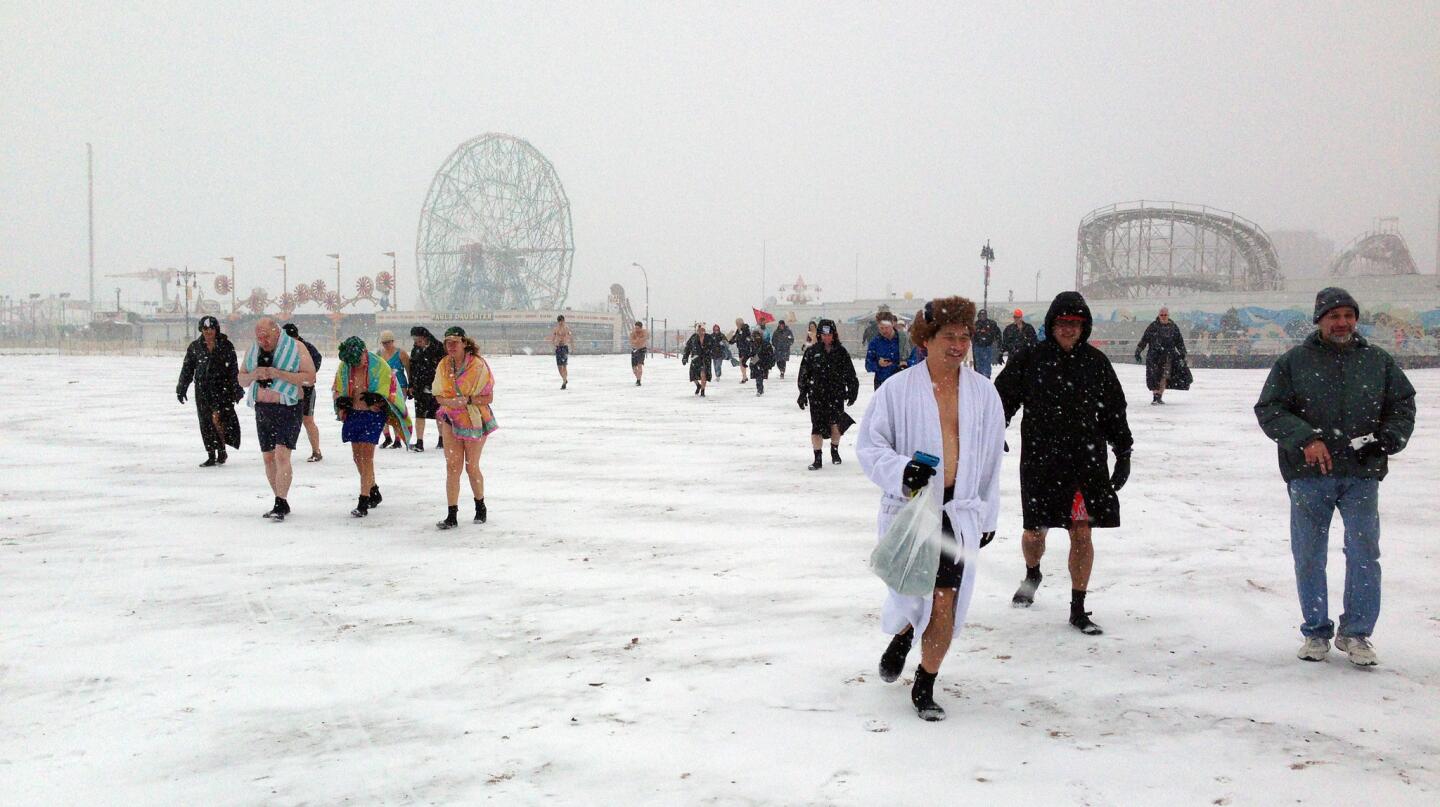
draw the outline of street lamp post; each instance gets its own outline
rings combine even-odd
[[[390,292],[391,306],[392,310],[398,310],[399,306],[398,299],[398,274],[396,252],[390,251],[381,254],[392,258],[391,287]]]
[[[988,311],[988,289],[991,273],[990,268],[990,264],[995,258],[993,250],[988,239],[981,251],[980,256],[984,261],[984,287],[982,308]]]
[[[1039,286],[1041,274],[1041,269],[1037,269],[1035,280],[1035,300],[1039,301],[1040,298],[1039,293]]]
[[[637,262],[632,262],[632,266],[633,266],[641,270],[645,285],[646,313],[646,320],[648,323],[650,317],[649,306],[649,298],[648,273],[642,265]]]
[[[335,293],[338,297],[342,294],[341,289],[341,268],[340,255],[338,254],[329,254],[326,256],[335,259],[336,263],[335,269],[336,273],[336,282]]]
[[[195,271],[189,270],[188,266],[176,272],[177,290],[183,291],[184,296],[186,333],[188,336],[191,290],[197,286]]]
[[[231,292],[232,298],[232,314],[237,310],[236,299],[235,272],[235,257],[222,257],[221,260],[230,263]]]
[[[271,256],[282,263],[282,290],[281,297],[289,293],[288,280],[288,273],[287,256],[282,255],[280,256]]]

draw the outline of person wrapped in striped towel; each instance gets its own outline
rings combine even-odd
[[[364,517],[383,500],[375,478],[374,457],[381,433],[388,422],[408,446],[411,436],[411,424],[401,388],[392,369],[382,356],[369,351],[360,337],[352,336],[340,344],[339,362],[332,388],[332,396],[337,417],[342,423],[342,441],[351,444],[353,458],[360,476],[360,493],[357,506],[350,514],[355,517]]]
[[[279,523],[290,513],[287,497],[292,477],[290,454],[295,448],[302,422],[301,404],[303,384],[314,384],[315,367],[311,356],[296,340],[284,333],[272,317],[263,317],[255,325],[255,342],[248,351],[237,378],[238,383],[248,388],[247,403],[255,411],[256,428],[268,480],[275,497],[274,507],[263,516]]]

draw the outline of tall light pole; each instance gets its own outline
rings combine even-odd
[[[398,276],[396,252],[390,251],[381,254],[392,258],[391,287],[390,292],[392,308],[397,311],[399,307],[398,296]]]
[[[87,142],[87,193],[89,256],[89,294],[90,312],[93,318],[96,303],[94,281],[94,221],[93,198],[93,149],[91,144]]]
[[[645,285],[645,297],[646,301],[645,318],[648,324],[650,318],[649,305],[649,297],[648,274],[643,266],[637,262],[632,262],[632,266],[641,270]]]
[[[329,254],[326,256],[335,259],[336,264],[335,268],[336,274],[336,283],[335,292],[338,300],[341,293],[341,275],[340,271],[341,267],[340,256],[337,252],[337,254]]]
[[[232,315],[237,310],[236,302],[235,269],[235,257],[222,257],[221,260],[230,263],[230,273],[232,301]]]
[[[177,290],[183,291],[184,297],[186,334],[188,334],[191,290],[198,285],[196,279],[197,272],[185,268],[176,272]]]
[[[1041,272],[1043,270],[1037,269],[1035,280],[1035,299],[1037,302],[1040,300],[1039,291],[1039,287]]]
[[[980,256],[984,261],[984,277],[983,308],[988,311],[988,289],[991,273],[990,264],[995,258],[993,250],[988,239],[981,251]]]
[[[288,273],[287,256],[282,255],[278,256],[271,256],[282,263],[282,292],[281,297],[289,293],[288,282]]]

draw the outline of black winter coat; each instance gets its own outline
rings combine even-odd
[[[410,365],[407,373],[411,388],[416,393],[429,393],[439,364],[445,357],[444,347],[432,337],[428,347],[422,348],[413,343],[410,355]]]
[[[1000,341],[1001,333],[998,324],[990,318],[977,319],[973,341],[974,346],[985,347],[993,346]]]
[[[1082,492],[1093,527],[1119,527],[1120,521],[1119,499],[1111,483],[1106,444],[1119,455],[1128,455],[1134,442],[1127,423],[1125,394],[1110,362],[1100,350],[1088,344],[1092,321],[1088,307],[1077,292],[1065,292],[1057,297],[1045,319],[1046,333],[1053,333],[1053,320],[1061,313],[1077,313],[1085,318],[1080,342],[1072,351],[1064,351],[1052,337],[1014,355],[994,381],[1009,420],[1023,406],[1020,475],[1024,528],[1070,527],[1075,491]]]
[[[1146,329],[1136,348],[1137,356],[1148,347],[1148,352],[1145,356],[1147,389],[1157,391],[1168,362],[1169,372],[1166,388],[1173,390],[1188,390],[1194,381],[1186,360],[1186,350],[1182,333],[1175,322],[1161,323],[1157,318]]]
[[[177,385],[176,394],[184,394],[193,380],[196,399],[211,408],[233,407],[242,389],[238,383],[238,363],[235,348],[226,335],[219,332],[214,351],[206,350],[203,335],[188,345]]]
[[[787,326],[782,329],[777,327],[771,338],[773,349],[777,357],[784,358],[790,355],[794,342],[794,331]]]
[[[751,331],[749,325],[741,323],[728,341],[732,344],[736,345],[736,351],[742,361],[748,358],[752,354],[751,335]]]
[[[758,343],[752,342],[751,349],[750,368],[751,376],[759,378],[766,378],[770,369],[775,365],[776,351],[772,344],[761,339]]]
[[[859,383],[853,362],[847,350],[837,342],[828,352],[820,342],[807,348],[803,356],[797,380],[801,398],[806,400],[809,406],[827,410],[842,409],[846,403],[853,405],[858,395]]]
[[[1023,348],[1037,344],[1037,333],[1033,326],[1022,321],[1020,328],[1013,323],[1006,326],[1000,339],[1000,355],[1002,359],[1006,356],[1011,356]]]

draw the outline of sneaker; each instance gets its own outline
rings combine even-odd
[[[1318,637],[1307,637],[1297,652],[1297,656],[1300,660],[1312,662],[1319,662],[1325,659],[1330,649],[1329,639]]]
[[[1375,666],[1378,662],[1374,649],[1367,637],[1355,636],[1338,636],[1335,641],[1335,646],[1337,650],[1347,653],[1348,659],[1353,665],[1363,667]]]
[[[418,439],[411,447],[411,451],[419,453],[425,451],[423,439]]]
[[[903,670],[904,663],[913,643],[914,633],[913,627],[900,634],[895,635],[882,655],[879,665],[879,674],[882,680],[887,683],[894,682]]]

